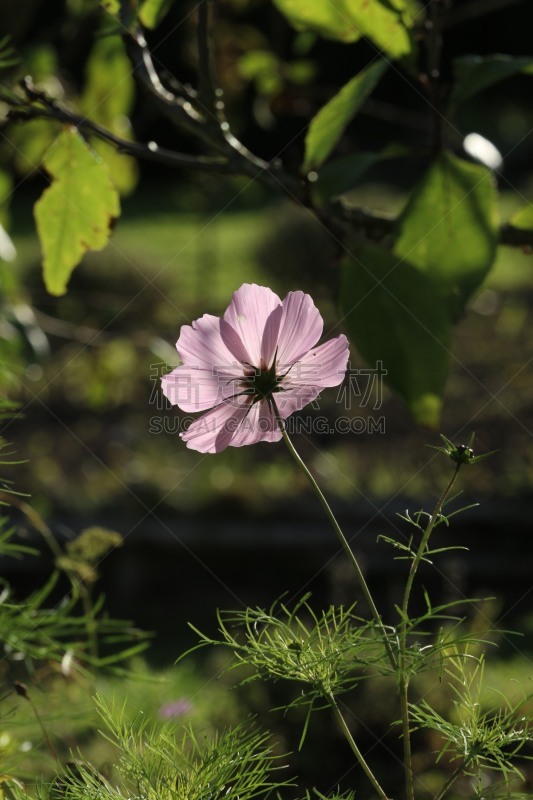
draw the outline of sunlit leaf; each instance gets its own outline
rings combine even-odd
[[[174,3],[174,0],[144,0],[139,11],[139,18],[141,22],[146,28],[153,29],[158,25]]]
[[[52,177],[52,182],[35,205],[34,211],[43,254],[43,267],[45,284],[49,294],[63,295],[72,271],[86,251],[102,249],[107,243],[112,223],[120,211],[119,197],[111,182],[105,165],[88,146],[75,128],[67,128],[58,138],[44,160],[43,165]]]
[[[330,3],[325,0],[273,0],[275,4],[281,12],[297,30],[308,30],[313,31],[327,38],[335,39],[346,43],[356,41],[362,35],[354,20],[345,12],[346,0],[340,0],[336,3]]]
[[[433,164],[415,189],[398,221],[398,237],[394,248],[396,255],[404,258],[426,274],[444,292],[454,297],[453,306],[459,312],[471,294],[483,281],[494,260],[498,237],[496,195],[491,171],[483,166],[467,162],[449,154],[442,154]]]
[[[345,257],[342,267],[340,302],[344,325],[350,338],[370,366],[381,360],[387,372],[386,381],[405,401],[417,422],[434,427],[438,424],[442,394],[448,369],[451,328],[446,302],[430,280],[409,263],[376,246],[365,245],[362,249],[358,249],[356,258]]]
[[[320,110],[310,123],[305,142],[305,148],[304,171],[320,167],[331,153],[339,141],[344,131],[375,86],[387,68],[387,62],[382,60],[375,63],[363,70],[351,80]]]
[[[511,225],[518,229],[527,230],[533,230],[533,204],[528,204],[514,214],[509,221]]]
[[[533,58],[529,56],[515,57],[499,54],[485,56],[471,55],[458,58],[454,63],[456,78],[450,98],[450,106],[456,108],[478,93],[494,84],[519,73],[533,75]]]
[[[327,38],[335,39],[345,43],[355,42],[362,36],[366,36],[391,57],[396,58],[409,54],[412,48],[411,38],[408,29],[412,16],[410,12],[412,4],[398,0],[391,2],[384,0],[337,0],[333,3],[329,0],[274,0],[275,4],[297,30],[311,30]]]
[[[131,128],[129,117],[134,101],[135,86],[130,63],[122,41],[118,36],[109,36],[97,39],[86,65],[86,82],[80,101],[81,111],[90,118],[123,139],[131,139]],[[138,168],[135,159],[116,152],[116,148],[100,140],[94,140],[92,144],[94,148],[102,157],[107,165],[114,184],[123,196],[134,190],[138,176]]]

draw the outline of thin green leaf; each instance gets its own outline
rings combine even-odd
[[[388,65],[386,61],[382,60],[376,62],[362,71],[346,84],[317,114],[310,123],[305,142],[305,155],[303,168],[307,171],[321,166],[337,145],[344,131],[386,70]]]
[[[47,188],[35,206],[34,211],[43,254],[44,281],[49,294],[64,295],[72,271],[88,250],[100,250],[107,244],[113,222],[120,212],[118,193],[111,183],[107,169],[74,128],[66,128],[54,143],[44,160],[43,165],[53,178],[51,186]]]
[[[441,398],[448,369],[451,326],[445,301],[432,282],[422,273],[405,261],[401,261],[392,254],[375,246],[365,245],[358,253],[357,260],[346,258],[342,266],[340,301],[345,326],[352,341],[369,364],[381,361],[387,371],[386,380],[403,398],[414,416],[421,423],[434,427],[438,422],[441,404]]]

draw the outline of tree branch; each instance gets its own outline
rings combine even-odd
[[[40,90],[36,89],[30,77],[26,77],[20,82],[26,98],[1,92],[0,96],[11,108],[7,118],[13,121],[28,120],[42,118],[64,124],[72,125],[86,135],[93,135],[113,145],[120,152],[143,160],[162,164],[172,168],[181,168],[213,174],[236,175],[244,175],[259,181],[270,188],[287,193],[294,199],[302,201],[304,190],[304,182],[285,174],[277,163],[269,163],[250,154],[236,139],[232,148],[228,143],[225,155],[216,157],[194,156],[161,147],[155,142],[139,143],[121,138],[92,120],[67,108]]]
[[[380,241],[393,234],[397,224],[397,217],[377,213],[364,208],[347,206],[342,200],[337,200],[333,206],[336,214],[354,228],[362,232],[370,239]],[[533,250],[533,229],[520,229],[506,222],[500,227],[498,244],[507,246],[520,247],[526,251]]]
[[[254,179],[258,179],[270,188],[281,190],[301,202],[305,200],[304,182],[285,173],[279,160],[268,162],[256,156],[243,145],[231,132],[229,124],[224,120],[222,99],[213,82],[213,77],[209,77],[210,89],[201,89],[215,95],[215,106],[221,105],[216,114],[210,113],[210,109],[202,105],[197,94],[188,90],[187,97],[181,97],[168,90],[162,83],[153,62],[146,40],[140,31],[128,31],[125,35],[126,46],[136,74],[142,84],[157,101],[163,113],[178,127],[187,131],[206,145],[224,157],[228,166],[228,173],[246,175]],[[208,58],[208,31],[198,34],[202,39],[202,59]],[[204,10],[202,18],[204,27],[208,24],[207,9]]]
[[[213,157],[195,156],[161,147],[156,142],[140,143],[121,138],[97,123],[65,107],[45,93],[35,88],[30,78],[26,77],[20,83],[26,97],[0,91],[0,98],[11,107],[7,117],[13,121],[30,120],[39,118],[74,126],[85,135],[94,136],[114,146],[118,152],[146,161],[161,164],[168,167],[229,176],[244,175],[260,182],[275,191],[287,194],[294,200],[312,209],[328,228],[335,226],[335,220],[346,223],[372,240],[381,242],[394,234],[398,218],[373,212],[368,209],[348,206],[340,198],[332,203],[329,212],[313,207],[306,195],[304,182],[283,172],[278,164],[266,162],[250,154],[236,139],[234,146],[229,149],[230,155]],[[499,244],[514,247],[520,247],[527,251],[533,251],[533,230],[517,228],[507,223],[500,227]]]

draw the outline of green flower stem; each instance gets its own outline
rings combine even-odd
[[[407,673],[407,627],[409,602],[415,577],[421,561],[427,548],[429,539],[441,513],[444,504],[452,489],[458,474],[462,462],[457,462],[454,472],[439,499],[424,531],[418,549],[412,562],[407,580],[403,599],[400,629],[400,647],[399,670],[400,696],[402,723],[402,732],[404,755],[406,790],[406,800],[414,800],[414,791],[410,736],[408,691],[409,685],[409,677]]]
[[[442,799],[455,782],[459,776],[463,773],[467,765],[465,762],[462,762],[455,770],[436,795],[435,794],[434,800],[442,800]]]
[[[458,462],[451,478],[440,497],[424,532],[417,552],[412,562],[405,589],[402,607],[402,622],[403,634],[405,635],[406,624],[409,601],[415,576],[428,544],[429,539],[441,512],[443,506],[456,480],[462,462]]]
[[[381,634],[389,658],[394,670],[397,666],[396,658],[393,651],[386,631],[358,562],[333,513],[326,499],[313,476],[297,452],[288,435],[274,399],[271,398],[272,407],[284,440],[291,454],[298,465],[303,471],[320,501],[345,552],[355,572],[363,594]]]
[[[410,733],[409,722],[409,696],[408,692],[409,684],[409,680],[405,668],[405,654],[403,648],[400,653],[400,703],[402,727],[403,757],[405,774],[406,796],[406,800],[414,800],[414,780],[412,764],[412,757]]]
[[[335,699],[332,693],[326,692],[326,696],[341,729],[358,762],[380,798],[383,800],[390,800],[376,778],[358,747],[350,731]]]

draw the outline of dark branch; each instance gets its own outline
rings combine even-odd
[[[304,197],[304,185],[302,180],[296,179],[284,172],[279,161],[268,162],[257,157],[242,144],[231,132],[229,124],[224,120],[222,100],[213,83],[210,90],[216,94],[216,106],[220,105],[220,111],[216,115],[207,108],[203,106],[196,94],[188,90],[187,97],[181,97],[167,89],[160,80],[145,39],[141,32],[130,32],[125,35],[126,46],[136,74],[143,85],[156,100],[162,112],[178,127],[187,131],[217,153],[223,156],[228,166],[228,173],[246,175],[254,179],[258,179],[265,185],[272,189],[281,190],[302,202]]]
[[[533,230],[516,228],[510,224],[503,224],[500,229],[500,244],[516,247],[520,247],[529,252],[533,249]]]
[[[397,218],[389,215],[381,215],[367,209],[348,206],[341,201],[337,201],[333,207],[336,214],[351,225],[355,229],[364,233],[369,239],[381,241],[393,235],[397,224]],[[533,229],[523,229],[517,228],[508,223],[500,226],[499,237],[499,244],[514,247],[520,247],[527,251],[533,249]]]
[[[292,197],[300,200],[303,193],[303,183],[281,172],[278,164],[270,164],[253,156],[248,157],[246,148],[239,149],[240,144],[235,140],[235,147],[227,146],[227,153],[223,156],[211,157],[193,156],[161,147],[154,142],[139,143],[122,138],[84,116],[78,114],[63,106],[56,100],[45,93],[35,88],[30,78],[26,77],[20,82],[26,97],[2,95],[2,97],[11,107],[8,117],[13,121],[28,120],[42,118],[75,127],[86,135],[93,135],[113,145],[120,152],[144,160],[162,164],[174,168],[182,168],[214,174],[237,175],[244,175],[260,181],[271,188],[288,193]]]
[[[145,160],[166,165],[171,167],[191,169],[197,171],[219,174],[234,174],[234,171],[227,161],[220,158],[197,157],[160,147],[155,142],[139,143],[121,138],[93,121],[62,106],[55,100],[34,88],[30,78],[26,77],[21,83],[30,102],[18,101],[8,114],[8,118],[13,121],[25,121],[42,118],[75,127],[84,134],[93,135],[111,144],[121,153]]]
[[[223,111],[222,93],[217,88],[214,71],[211,30],[209,19],[209,0],[200,0],[198,11],[197,41],[198,45],[198,94],[207,112],[216,120],[220,119],[219,113]]]
[[[520,4],[524,0],[473,0],[470,3],[460,6],[455,7],[450,14],[444,24],[445,29],[449,29],[482,17],[487,14],[494,13],[503,9],[508,10],[509,6]]]

